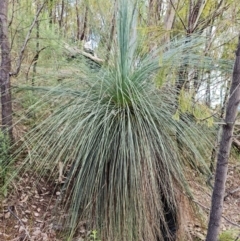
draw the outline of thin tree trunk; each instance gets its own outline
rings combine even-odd
[[[151,26],[158,26],[160,23],[161,17],[161,13],[163,1],[161,0],[148,0],[148,25]]]
[[[65,3],[64,5],[64,0],[62,0],[61,8],[61,12],[59,22],[59,28],[61,29],[63,21],[64,11]]]
[[[34,60],[33,69],[32,84],[33,87],[35,83],[35,78],[37,70],[37,63],[39,56],[39,48],[40,42],[39,44],[40,30],[40,23],[38,19],[36,22],[36,55],[34,57],[33,62]],[[37,12],[39,11],[40,7],[39,2],[37,5]]]
[[[76,16],[77,30],[77,34],[76,39],[79,40],[80,40],[80,34],[81,36],[80,31],[80,20],[79,11],[78,4],[78,0],[76,0],[75,6],[76,12]]]
[[[51,25],[53,22],[53,0],[49,0],[48,3],[48,7],[49,15],[48,13],[49,17],[49,24]]]
[[[9,20],[8,27],[10,27],[12,25],[13,21],[15,14],[14,16],[15,10],[15,1],[12,1],[12,7],[11,16]]]
[[[223,126],[222,134],[218,156],[215,178],[215,182],[212,197],[212,203],[211,207],[210,218],[208,226],[208,231],[206,241],[218,241],[218,235],[221,222],[221,218],[223,207],[223,202],[225,191],[225,185],[227,177],[228,165],[228,160],[231,148],[234,125],[236,118],[240,101],[240,38],[239,36],[238,48],[237,46],[236,57],[233,72],[232,82],[230,90],[230,96],[227,107],[226,112],[225,123]]]
[[[201,4],[203,4],[205,3],[201,1],[203,0],[198,0],[198,1],[195,6],[192,0],[189,3],[189,11],[188,22],[188,26],[186,30],[186,35],[187,37],[186,44],[191,41],[191,34],[194,32],[195,28],[193,28],[197,25],[198,17],[201,13],[200,11],[202,10]],[[178,80],[176,83],[177,96],[178,94],[179,95],[181,90],[184,88],[184,90],[189,91],[190,85],[188,78],[188,60],[185,60],[183,65],[180,66],[178,76]],[[177,1],[175,0],[171,0],[171,5],[174,10],[177,3]],[[169,17],[173,18],[174,16],[169,15]],[[178,100],[178,95],[177,97]]]
[[[177,7],[178,0],[172,0],[170,3],[169,1],[166,12],[164,19],[164,28],[166,31],[166,32],[163,37],[162,44],[171,42],[170,41],[170,31],[171,31],[173,26],[174,20],[176,13],[176,5]]]
[[[213,148],[211,156],[210,165],[210,169],[211,173],[213,173],[215,165],[217,153],[218,151],[220,139],[221,138],[222,128],[219,126],[218,125],[217,132],[217,136],[214,147]],[[228,81],[225,92],[224,99],[220,112],[219,120],[220,118],[220,120],[224,118],[224,116],[226,108],[227,101],[229,94],[230,87],[230,83]]]
[[[86,6],[85,14],[83,28],[80,38],[81,41],[86,40],[87,30],[88,16],[88,6]]]
[[[10,76],[9,74],[11,70],[11,66],[10,51],[8,36],[8,25],[7,20],[8,4],[8,0],[1,0],[0,3],[0,35],[1,57],[0,79],[1,91],[1,95],[2,117],[2,131],[8,135],[11,140],[13,140],[12,125],[12,102],[11,95],[10,80]]]
[[[205,93],[206,97],[205,102],[208,108],[212,107],[211,106],[211,73],[210,71],[206,74],[208,75],[207,79],[206,88],[206,95]]]
[[[109,60],[109,59],[112,46],[113,39],[114,37],[115,27],[116,21],[116,17],[117,5],[116,0],[115,0],[114,5],[114,11],[112,19],[112,24],[110,33],[109,40],[107,47],[106,62],[107,64]]]

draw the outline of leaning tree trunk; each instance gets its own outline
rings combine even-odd
[[[208,231],[206,241],[218,241],[218,235],[221,222],[221,218],[223,207],[223,202],[225,191],[225,184],[227,176],[228,166],[228,160],[230,152],[235,121],[237,116],[238,108],[240,101],[240,35],[237,49],[236,53],[236,57],[233,71],[232,82],[230,90],[230,95],[228,103],[226,110],[225,125],[224,123],[223,128],[218,155],[217,165],[216,169],[215,182],[212,197],[212,203],[211,207],[210,218],[208,226]]]
[[[0,37],[1,55],[0,78],[0,89],[1,95],[2,117],[2,131],[8,135],[12,139],[13,139],[12,128],[12,103],[11,96],[10,79],[11,63],[10,54],[10,50],[8,38],[8,27],[7,20],[8,4],[8,0],[1,0],[0,3]]]

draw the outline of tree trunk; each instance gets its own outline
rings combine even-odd
[[[81,41],[86,40],[87,35],[87,31],[88,17],[88,6],[86,6],[85,14],[84,19],[83,29],[81,34],[80,39]]]
[[[162,44],[165,44],[170,42],[170,31],[172,30],[173,26],[174,19],[176,14],[176,9],[178,2],[178,0],[173,0],[169,2],[167,8],[166,13],[164,17],[164,28],[166,31],[166,32],[163,37]]]
[[[218,241],[218,235],[221,221],[221,217],[223,208],[223,202],[225,191],[225,184],[227,176],[228,166],[228,160],[232,142],[233,131],[234,129],[234,125],[236,118],[240,101],[240,38],[239,36],[238,48],[237,46],[236,57],[233,72],[232,82],[230,92],[230,96],[226,111],[225,124],[224,123],[218,156],[216,171],[214,189],[213,189],[211,210],[210,214],[210,218],[208,226],[208,231],[206,241]]]
[[[80,34],[81,36],[80,31],[80,20],[79,11],[78,4],[79,6],[78,0],[76,0],[75,6],[76,12],[76,17],[77,29],[76,33],[77,32],[76,40],[80,40]]]
[[[33,60],[33,71],[32,82],[32,86],[36,85],[35,84],[35,78],[37,70],[37,63],[39,56],[39,52],[40,52],[39,48],[40,44],[39,42],[40,32],[40,23],[38,19],[36,22],[36,53]],[[39,3],[37,3],[37,12],[39,11],[40,7]]]
[[[11,95],[10,80],[10,76],[9,74],[11,70],[11,66],[10,51],[8,36],[8,25],[7,20],[8,4],[8,0],[1,0],[0,3],[0,35],[1,57],[0,79],[1,91],[1,95],[2,117],[2,131],[9,136],[11,140],[13,140],[12,127],[12,104]]]
[[[48,7],[49,15],[48,13],[49,17],[49,24],[51,25],[53,22],[53,0],[49,0],[48,3]]]
[[[199,22],[199,19],[205,6],[207,1],[202,0],[198,0],[196,4],[194,4],[191,0],[190,3],[189,10],[188,27],[188,33],[193,33],[195,30]]]
[[[217,153],[219,148],[220,138],[221,138],[222,128],[219,126],[218,125],[217,131],[217,135],[214,147],[213,148],[210,161],[210,169],[211,173],[213,173],[215,165]],[[220,113],[219,119],[223,119],[225,114],[226,106],[229,94],[230,88],[230,84],[228,80],[227,85],[225,91],[224,100],[221,108]]]
[[[107,47],[106,62],[107,64],[109,60],[109,59],[112,46],[112,44],[114,37],[115,30],[116,20],[117,4],[116,0],[114,2],[114,11],[112,19],[112,24],[110,32],[109,41]]]
[[[64,10],[65,7],[64,0],[62,0],[61,8],[61,12],[59,22],[59,29],[61,29],[63,23],[64,13],[65,8]]]

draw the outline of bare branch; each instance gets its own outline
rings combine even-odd
[[[21,67],[21,66],[23,59],[24,53],[26,49],[26,47],[30,39],[31,34],[35,25],[38,20],[38,18],[46,2],[47,1],[44,1],[40,8],[39,8],[31,25],[27,34],[19,55],[17,67],[16,71],[14,72],[9,73],[10,76],[17,76],[19,74]]]
[[[173,0],[170,0],[170,2],[173,8],[180,20],[185,30],[187,31],[187,29],[186,25],[185,25],[183,20],[178,13],[172,1]]]
[[[222,217],[223,218],[228,222],[234,226],[239,227],[240,229],[240,225],[232,221],[225,216],[223,215],[221,215]],[[210,208],[207,207],[195,200],[192,201],[208,211],[210,211]]]
[[[12,1],[12,12],[10,20],[8,26],[9,28],[11,26],[13,21],[15,10],[15,1]]]
[[[26,76],[26,80],[28,80],[28,78],[29,72],[32,66],[35,62],[37,62],[39,54],[45,49],[49,46],[45,46],[47,47],[44,47],[37,51],[30,64],[27,71]]]
[[[92,55],[81,50],[75,47],[70,47],[67,43],[66,45],[66,42],[64,46],[67,51],[70,51],[68,52],[74,55],[79,54],[84,56],[99,64],[103,64],[104,62],[104,60]]]
[[[8,211],[9,211],[11,215],[13,215],[14,218],[18,220],[20,224],[23,228],[27,236],[27,237],[31,239],[31,237],[23,222],[17,215],[17,214],[14,213],[12,209],[13,207],[8,206]]]
[[[228,196],[240,191],[240,187],[236,188],[228,192],[227,193],[224,198],[225,199],[227,198],[225,197],[229,197]]]

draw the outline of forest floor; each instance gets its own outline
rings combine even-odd
[[[62,210],[56,209],[55,205],[59,197],[60,193],[58,189],[51,186],[46,180],[40,179],[37,183],[35,177],[26,173],[13,184],[8,196],[2,200],[2,206],[0,214],[0,241],[61,241],[65,240],[61,236],[63,230],[60,223],[57,223],[54,217],[54,212],[60,213]],[[236,161],[230,163],[228,178],[226,186],[226,194],[224,203],[224,207],[221,230],[221,241],[240,240],[240,162]],[[197,241],[204,240],[206,235],[207,223],[211,199],[211,189],[206,185],[202,185],[202,181],[200,177],[192,175],[188,180],[192,188],[194,196],[194,201],[202,217],[201,221],[197,219],[186,221],[186,229],[191,233],[192,239]],[[83,225],[80,229],[79,235],[74,241],[91,240],[83,238],[87,236],[87,231]]]
[[[13,182],[6,197],[0,196],[0,241],[65,241],[64,236],[64,229],[60,221],[56,220],[55,214],[63,213],[57,206],[56,208],[56,203],[60,197],[60,192],[58,187],[51,184],[46,180],[41,178],[38,182],[36,177],[30,173],[26,173]],[[240,241],[240,156],[230,159],[228,177],[226,185],[226,192],[224,202],[224,208],[222,218],[221,232],[220,241]],[[201,218],[197,218],[188,220],[184,223],[186,225],[185,229],[190,233],[193,241],[201,241],[205,240],[207,228],[208,218],[211,202],[211,194],[212,190],[203,178],[190,173],[188,180],[192,190],[194,198],[194,202],[199,211]],[[79,232],[74,241],[89,241],[89,230],[86,229],[83,223],[79,228]],[[22,138],[27,128],[25,124],[23,126],[17,127],[15,135]],[[60,73],[59,79],[68,78],[68,72]],[[22,109],[22,107],[14,107],[17,109]]]
[[[236,241],[240,240],[240,162],[235,158],[230,160],[228,174],[228,178],[227,178],[225,195],[224,202],[220,235],[219,241]],[[208,218],[210,209],[212,188],[207,185],[203,185],[203,182],[197,177],[193,176],[188,180],[192,189],[194,196],[194,202],[199,209],[201,215],[202,213],[203,221],[201,222],[196,219],[192,224],[191,221],[188,225],[188,229],[191,233],[194,238],[193,240],[205,240],[206,235],[207,231]],[[212,185],[215,180],[211,180]]]

